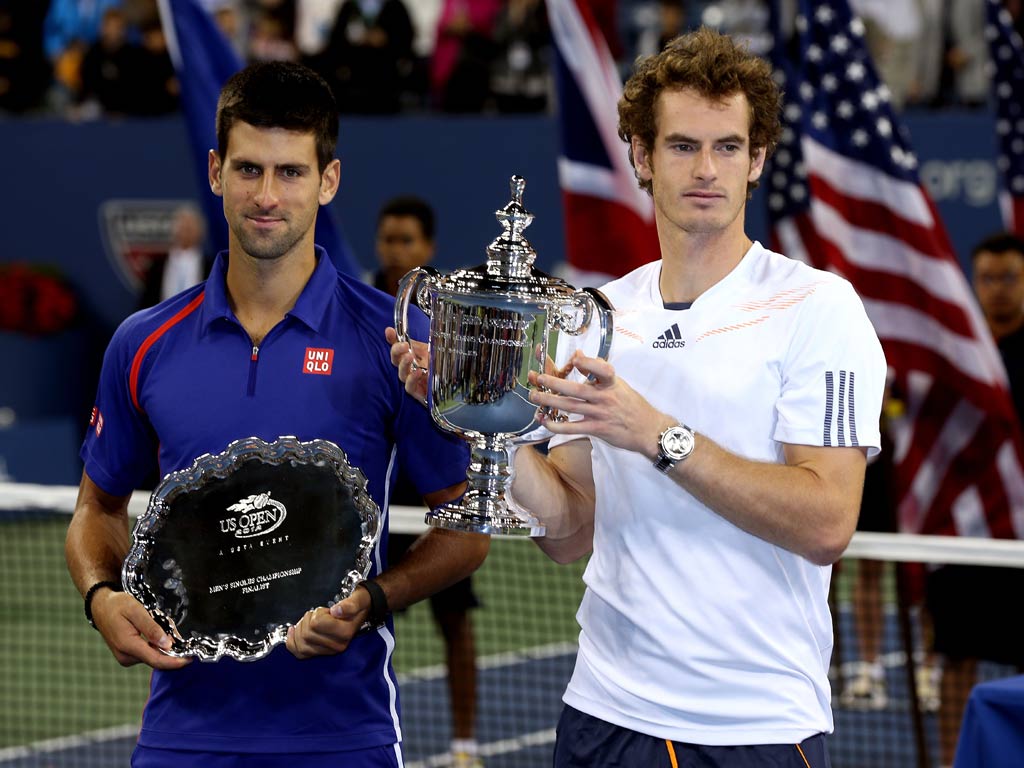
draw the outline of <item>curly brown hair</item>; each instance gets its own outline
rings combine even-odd
[[[706,27],[675,38],[659,54],[639,58],[618,103],[618,134],[628,145],[634,135],[648,149],[653,147],[657,133],[655,105],[662,92],[692,89],[706,99],[721,100],[738,93],[746,95],[750,113],[750,152],[752,157],[760,148],[766,148],[766,160],[774,149],[781,133],[780,117],[781,93],[773,79],[771,65],[762,58],[753,54],[727,36]],[[639,186],[652,194],[652,182],[638,179]],[[748,196],[758,184],[748,181]],[[635,161],[630,147],[629,158],[635,169]]]

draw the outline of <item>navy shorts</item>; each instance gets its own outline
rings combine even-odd
[[[328,753],[298,753],[278,754],[256,753],[249,754],[204,752],[136,746],[131,759],[131,768],[181,768],[185,766],[194,766],[198,768],[283,768],[287,766],[301,766],[305,768],[399,768],[398,754],[399,746],[395,744],[367,749]]]
[[[555,768],[673,768],[831,768],[825,734],[817,734],[798,744],[769,744],[742,746],[706,746],[670,741],[646,735],[600,720],[566,705],[559,719],[554,760]]]

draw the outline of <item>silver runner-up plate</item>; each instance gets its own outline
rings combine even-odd
[[[195,656],[204,661],[215,661],[225,656],[244,662],[259,659],[286,640],[288,628],[312,608],[331,605],[347,597],[368,574],[381,522],[380,510],[366,491],[367,479],[336,444],[325,440],[302,442],[291,436],[269,442],[252,437],[234,441],[220,454],[199,456],[191,467],[167,475],[152,494],[146,513],[139,518],[122,572],[124,588],[140,601],[173,641],[168,656]]]

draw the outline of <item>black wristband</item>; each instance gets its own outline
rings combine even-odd
[[[358,585],[364,587],[369,594],[371,599],[371,604],[369,613],[365,622],[361,630],[366,631],[372,630],[384,625],[389,611],[387,599],[383,590],[374,580],[365,580]]]
[[[103,588],[108,588],[115,592],[119,592],[123,591],[123,587],[120,582],[105,580],[94,584],[89,588],[84,597],[84,610],[85,616],[89,624],[95,629],[97,629],[92,616],[91,604],[96,592]]]

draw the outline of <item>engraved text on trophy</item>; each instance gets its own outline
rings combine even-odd
[[[442,298],[432,316],[431,339],[431,360],[432,366],[431,393],[435,416],[443,427],[453,427],[465,432],[519,434],[536,427],[536,407],[528,399],[528,375],[530,370],[538,370],[547,343],[547,314],[542,308],[519,305],[515,310],[460,301],[456,298]]]

